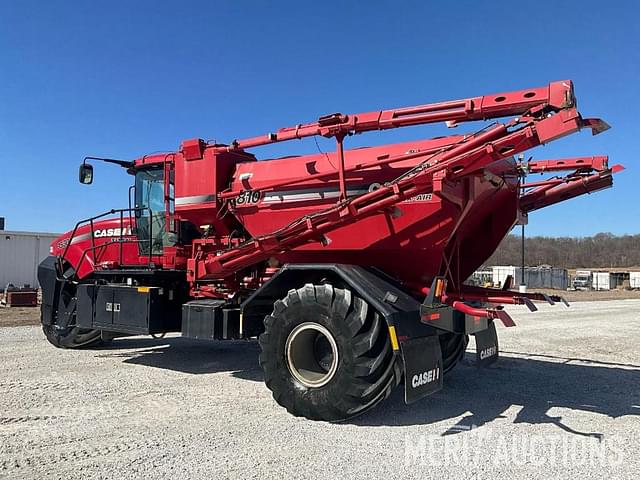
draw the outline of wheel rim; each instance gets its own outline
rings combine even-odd
[[[292,376],[305,386],[312,388],[317,388],[325,385],[332,379],[336,372],[338,364],[338,348],[334,338],[327,328],[317,323],[311,322],[306,322],[295,327],[288,336],[285,349],[287,365]]]

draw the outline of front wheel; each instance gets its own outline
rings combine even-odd
[[[60,328],[55,325],[42,325],[43,331],[48,341],[57,348],[69,348],[92,347],[100,346],[105,343],[101,338],[101,330],[84,329],[77,327]]]
[[[265,318],[265,330],[259,339],[261,348],[260,361],[267,385],[276,401],[294,415],[316,420],[339,421],[353,417],[371,408],[387,397],[403,376],[401,367],[392,350],[384,319],[363,300],[346,289],[334,288],[329,284],[319,285],[306,284],[303,288],[289,291],[286,297],[275,302],[273,312]]]
[[[74,273],[70,267],[62,274],[58,271],[59,265],[55,257],[48,257],[39,265],[38,276],[42,289],[43,303],[41,309],[41,316],[42,328],[46,338],[51,344],[58,348],[66,348],[95,347],[106,343],[101,338],[101,330],[82,328],[75,326],[77,311],[77,284],[69,280]],[[68,326],[58,326],[57,322],[59,318],[68,318]]]

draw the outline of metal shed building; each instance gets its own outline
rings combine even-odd
[[[545,288],[567,290],[569,283],[568,273],[566,269],[554,268],[541,266],[539,267],[525,267],[524,277],[525,283],[529,288]],[[522,271],[520,267],[512,266],[494,266],[492,269],[492,278],[494,286],[500,286],[510,274],[513,277],[514,285],[520,284],[522,276]]]
[[[11,283],[18,287],[27,284],[31,286],[39,286],[37,279],[37,266],[49,253],[50,244],[59,234],[51,233],[8,231],[0,230],[0,289],[4,289],[7,284]]]

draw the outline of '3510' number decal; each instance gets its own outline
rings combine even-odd
[[[237,206],[241,205],[252,204],[256,203],[260,200],[261,196],[261,191],[253,191],[249,190],[241,192],[235,199],[233,203]]]

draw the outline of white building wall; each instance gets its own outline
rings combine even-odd
[[[631,272],[629,273],[630,277],[630,287],[636,289],[640,289],[640,272]]]
[[[33,286],[38,286],[37,271],[38,264],[49,254],[49,248],[52,241],[60,235],[52,233],[43,233],[0,231],[0,289],[3,289],[9,283],[19,286],[26,284]]]

